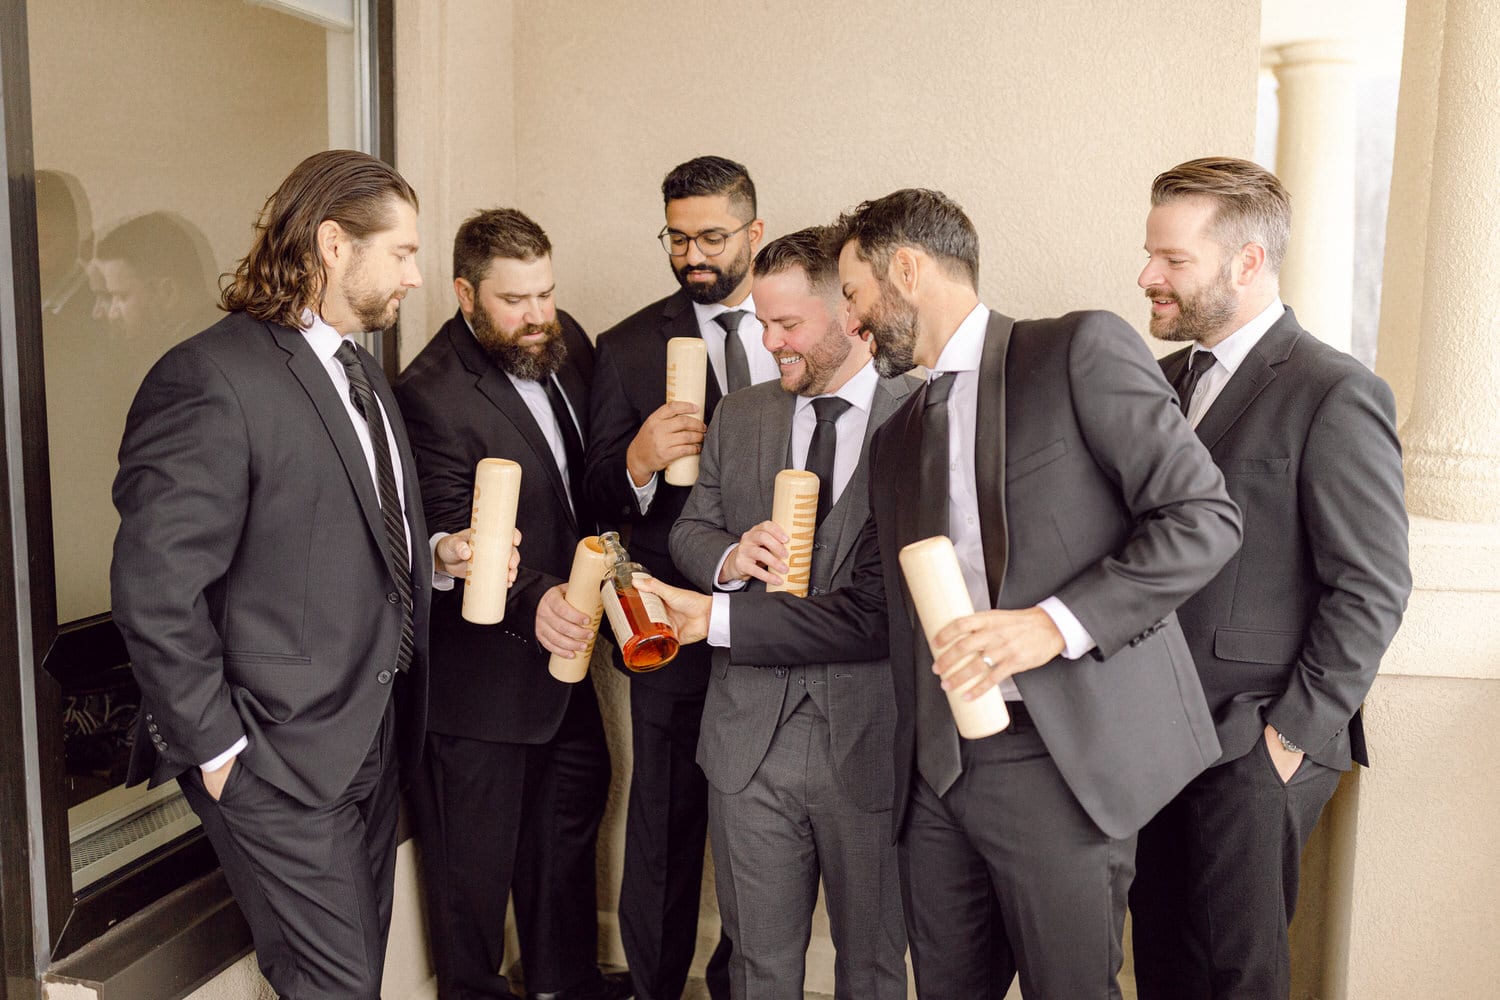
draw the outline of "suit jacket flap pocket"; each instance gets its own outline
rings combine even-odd
[[[1015,481],[1057,460],[1067,453],[1067,442],[1060,438],[1037,450],[1008,462],[1005,475],[1007,482]]]
[[[1215,630],[1214,651],[1216,657],[1223,660],[1270,664],[1293,664],[1297,659],[1303,644],[1302,632],[1295,632],[1219,628]]]
[[[1222,460],[1217,463],[1224,474],[1259,475],[1281,475],[1286,473],[1290,467],[1290,458],[1235,458]]]

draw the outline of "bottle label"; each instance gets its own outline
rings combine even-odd
[[[645,632],[644,628],[638,629],[633,626],[612,580],[606,579],[601,588],[601,603],[616,638],[616,645],[623,650],[626,643],[639,631]],[[670,620],[663,604],[657,596],[632,588],[630,595],[638,601],[650,621],[670,627]]]

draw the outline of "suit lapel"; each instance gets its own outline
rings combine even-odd
[[[1276,377],[1275,367],[1287,359],[1302,331],[1289,308],[1250,351],[1199,422],[1196,432],[1203,444],[1211,450],[1245,410]],[[1183,365],[1191,351],[1183,352]],[[1180,371],[1181,364],[1174,366]]]
[[[461,361],[476,379],[476,387],[502,414],[513,426],[533,452],[540,468],[544,470],[561,509],[568,513],[571,528],[576,532],[576,518],[553,453],[534,416],[508,376],[489,360],[460,316],[444,330]]]
[[[861,455],[854,472],[839,499],[825,520],[825,526],[836,528],[838,540],[832,563],[835,574],[852,551],[860,530],[869,513],[869,450],[874,434],[910,394],[917,383],[906,375],[888,379],[880,379],[873,394],[870,413],[863,438]]]
[[[1009,341],[1014,320],[991,311],[980,365],[975,438],[975,467],[981,534],[991,607],[996,606],[1003,586],[1008,556],[1008,530],[1005,511],[1004,480],[1006,432],[1005,423],[1005,368]]]
[[[274,324],[266,324],[279,346],[289,354],[288,367],[312,401],[334,445],[357,497],[372,537],[381,553],[385,553],[385,528],[369,464],[349,414],[338,394],[333,382],[317,355],[300,332]],[[380,398],[389,413],[394,405],[385,394]],[[414,464],[404,469],[414,472]],[[407,457],[409,451],[402,454],[403,462]],[[384,386],[383,376],[378,382]]]
[[[765,411],[760,422],[758,438],[758,481],[760,486],[762,519],[769,519],[773,510],[775,479],[780,471],[791,467],[790,452],[790,439],[797,399],[793,393],[782,392]],[[733,460],[733,456],[720,455],[722,461]]]

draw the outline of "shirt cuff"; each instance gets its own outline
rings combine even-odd
[[[1037,606],[1049,616],[1064,638],[1065,648],[1062,655],[1068,660],[1075,660],[1085,655],[1097,645],[1094,638],[1076,617],[1058,597],[1052,596],[1041,601]]]
[[[440,591],[451,591],[454,587],[456,578],[440,568],[436,553],[437,544],[451,533],[445,532],[436,532],[430,537],[429,542],[433,568],[432,579],[432,589]]]
[[[200,765],[202,771],[207,772],[215,771],[227,764],[232,759],[236,757],[248,747],[248,741],[247,737],[242,736],[228,749],[211,760]]]
[[[660,473],[654,473],[643,486],[636,486],[627,468],[626,474],[627,482],[635,496],[641,516],[648,514],[656,492]]]
[[[715,568],[713,578],[715,590],[723,592],[732,592],[744,589],[748,584],[748,580],[734,580],[724,583],[719,582],[724,565],[738,543],[727,548]]]
[[[727,648],[730,644],[730,599],[728,594],[716,593],[711,596],[712,604],[708,628],[707,643],[712,647]]]

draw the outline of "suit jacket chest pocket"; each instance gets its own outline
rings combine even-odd
[[[1295,479],[1290,458],[1281,457],[1236,457],[1223,459],[1217,462],[1224,476],[1228,492],[1248,521],[1258,511],[1283,509],[1296,503]]]
[[[1008,458],[1005,471],[1007,489],[1064,457],[1068,451],[1068,442],[1064,439],[1060,438],[1018,457]]]

